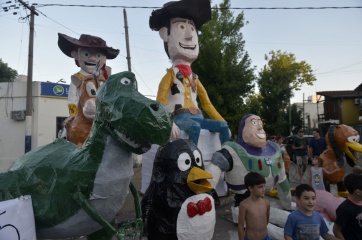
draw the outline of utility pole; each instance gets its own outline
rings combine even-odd
[[[129,45],[129,40],[128,29],[127,16],[125,8],[123,11],[124,16],[125,32],[126,46],[127,54],[127,58],[126,56],[128,67],[128,71],[131,71],[131,61]]]
[[[289,128],[290,136],[292,136],[293,135],[292,128],[291,115],[292,117],[291,112],[292,108],[291,107],[291,100],[289,97]]]
[[[305,95],[303,92],[303,130],[305,127]]]
[[[28,63],[27,85],[26,106],[26,122],[25,145],[25,153],[31,150],[32,136],[32,112],[33,108],[32,99],[32,91],[33,69],[33,53],[34,31],[34,20],[35,16],[33,15],[40,15],[35,11],[35,7],[27,5],[24,1],[20,0],[18,0],[23,6],[29,9],[31,13],[30,16],[30,29],[29,40]]]

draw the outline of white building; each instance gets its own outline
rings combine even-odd
[[[323,105],[324,97],[319,95],[312,95],[307,98],[307,100],[304,100],[304,105],[303,102],[299,103],[294,103],[297,105],[298,109],[302,111],[302,118],[304,115],[304,124],[306,128],[317,128],[318,126],[318,115],[320,116],[324,114],[324,109]]]
[[[0,171],[7,170],[11,163],[25,153],[25,136],[26,128],[25,121],[26,99],[26,92],[27,86],[26,77],[22,76],[14,82],[6,82],[0,83]],[[32,120],[32,141],[31,148],[34,149],[40,146],[50,143],[56,139],[58,130],[60,129],[62,121],[68,116],[67,97],[69,85],[65,84],[60,84],[48,82],[38,82],[34,81],[32,85],[32,101],[33,105]]]

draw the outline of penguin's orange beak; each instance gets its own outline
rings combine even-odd
[[[207,179],[212,179],[213,177],[211,174],[202,169],[197,167],[193,167],[188,175],[187,179],[187,183],[189,187],[193,192],[197,194],[199,193],[203,193],[211,191],[213,188],[211,184]]]

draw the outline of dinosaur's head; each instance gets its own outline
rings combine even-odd
[[[97,125],[107,129],[109,133],[115,141],[119,143],[134,153],[141,154],[149,150],[151,144],[156,144],[163,145],[168,141],[171,132],[172,120],[171,114],[163,104],[149,99],[140,94],[137,89],[137,82],[133,73],[129,72],[122,72],[110,76],[100,88],[96,100],[97,115],[95,120]]]
[[[326,137],[327,145],[331,147],[334,151],[338,147],[340,151],[345,152],[346,156],[347,163],[351,166],[353,166],[360,163],[359,159],[359,155],[362,154],[362,145],[359,143],[360,137],[357,131],[351,127],[343,124],[337,126],[335,126],[333,131],[334,131],[332,135],[327,133]]]

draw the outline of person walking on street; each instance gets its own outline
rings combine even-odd
[[[297,138],[296,136],[293,141],[293,146],[292,148],[295,154],[299,171],[298,171],[301,183],[302,181],[303,183],[303,177],[306,170],[307,165],[308,161],[307,149],[308,145],[307,140],[303,137],[304,135],[304,130],[302,129],[301,128],[298,132]]]
[[[312,131],[312,134],[314,138],[310,140],[308,148],[308,156],[312,161],[313,156],[319,156],[326,150],[326,146],[327,147],[325,138],[320,136],[320,130],[316,128],[315,127]]]

